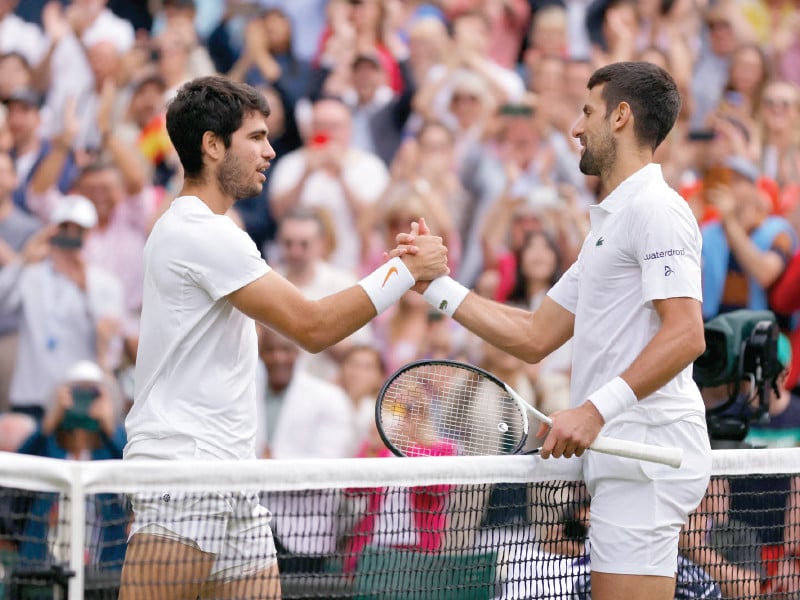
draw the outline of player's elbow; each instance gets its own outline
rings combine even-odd
[[[340,340],[336,333],[329,324],[323,320],[315,321],[313,326],[306,326],[296,332],[296,343],[304,350],[313,354],[317,354],[325,350]]]
[[[522,359],[524,361],[529,364],[536,364],[545,358],[546,354],[544,351],[536,349],[530,348],[526,348],[523,354],[518,354],[518,358]]]
[[[312,354],[317,354],[321,352],[326,349],[329,345],[317,341],[315,341],[301,346],[303,349]]]
[[[321,331],[306,330],[308,331],[300,332],[296,340],[296,341],[301,348],[306,351],[313,354],[317,354],[323,351],[330,345],[330,341],[325,339]]]
[[[682,345],[685,348],[687,357],[691,363],[705,352],[706,346],[704,327],[703,328],[702,323],[699,327],[695,326],[696,327],[687,328]]]
[[[507,348],[508,352],[527,363],[532,364],[538,363],[546,357],[553,349],[543,343],[539,342],[537,338],[530,338],[523,344],[515,348]]]

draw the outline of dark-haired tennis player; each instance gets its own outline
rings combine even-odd
[[[534,313],[497,304],[470,292],[447,276],[433,281],[423,293],[430,303],[491,343],[533,364],[573,337],[571,408],[555,414],[542,451],[542,457],[582,456],[584,475],[591,498],[592,600],[667,600],[674,597],[679,534],[690,512],[699,504],[710,478],[711,456],[701,396],[692,378],[692,364],[705,348],[701,311],[700,232],[688,205],[665,183],[659,165],[653,163],[653,153],[672,128],[682,103],[673,79],[662,69],[642,61],[609,64],[592,74],[582,115],[571,133],[582,143],[581,172],[599,177],[606,195],[590,211],[591,230],[575,263],[555,285]],[[679,469],[584,451],[601,431],[610,437],[684,448],[683,464]],[[397,237],[400,244],[415,244],[414,233]]]
[[[252,240],[225,214],[237,200],[259,194],[274,152],[268,140],[266,99],[252,88],[221,77],[207,77],[185,83],[167,109],[167,130],[184,168],[184,189],[154,226],[146,245],[144,295],[133,407],[126,419],[127,441],[125,460],[147,459],[240,460],[255,459],[257,342],[254,320],[261,322],[315,353],[353,333],[414,286],[416,282],[448,274],[446,250],[438,237],[424,236],[418,240],[419,254],[392,258],[352,288],[313,302],[265,264]],[[251,496],[230,494],[190,495],[167,493],[133,496],[134,520],[122,575],[121,600],[218,598],[259,599],[280,597],[276,555],[269,525],[270,513]]]

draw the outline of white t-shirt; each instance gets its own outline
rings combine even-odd
[[[581,405],[589,395],[628,368],[659,330],[660,320],[651,301],[675,297],[702,299],[700,268],[701,237],[697,223],[686,202],[665,183],[659,164],[650,164],[629,177],[600,203],[590,208],[591,231],[584,242],[578,259],[548,293],[551,298],[575,315],[571,394],[571,405]],[[698,415],[704,423],[704,406],[699,391],[692,378],[691,363],[666,385],[613,420],[662,424]]]
[[[135,393],[133,406],[126,419],[128,441],[124,456],[172,459],[255,459],[256,407],[255,374],[258,357],[254,322],[228,302],[226,296],[263,276],[270,270],[252,240],[226,216],[215,215],[198,197],[184,196],[176,199],[154,227],[145,246],[145,273],[140,340],[135,375]]]

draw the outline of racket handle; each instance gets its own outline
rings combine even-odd
[[[682,448],[657,446],[602,436],[598,436],[590,446],[591,450],[607,454],[658,463],[677,468],[681,465],[683,452]]]

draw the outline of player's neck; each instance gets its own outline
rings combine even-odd
[[[601,173],[602,188],[605,192],[604,197],[607,196],[629,177],[644,167],[653,162],[653,157],[652,153],[645,153],[640,152],[627,155],[620,154],[615,162],[607,173]]]
[[[179,195],[184,196],[194,196],[198,198],[208,206],[213,213],[220,215],[225,214],[231,207],[234,203],[235,199],[229,197],[220,190],[218,185],[214,182],[201,181],[186,179]]]

